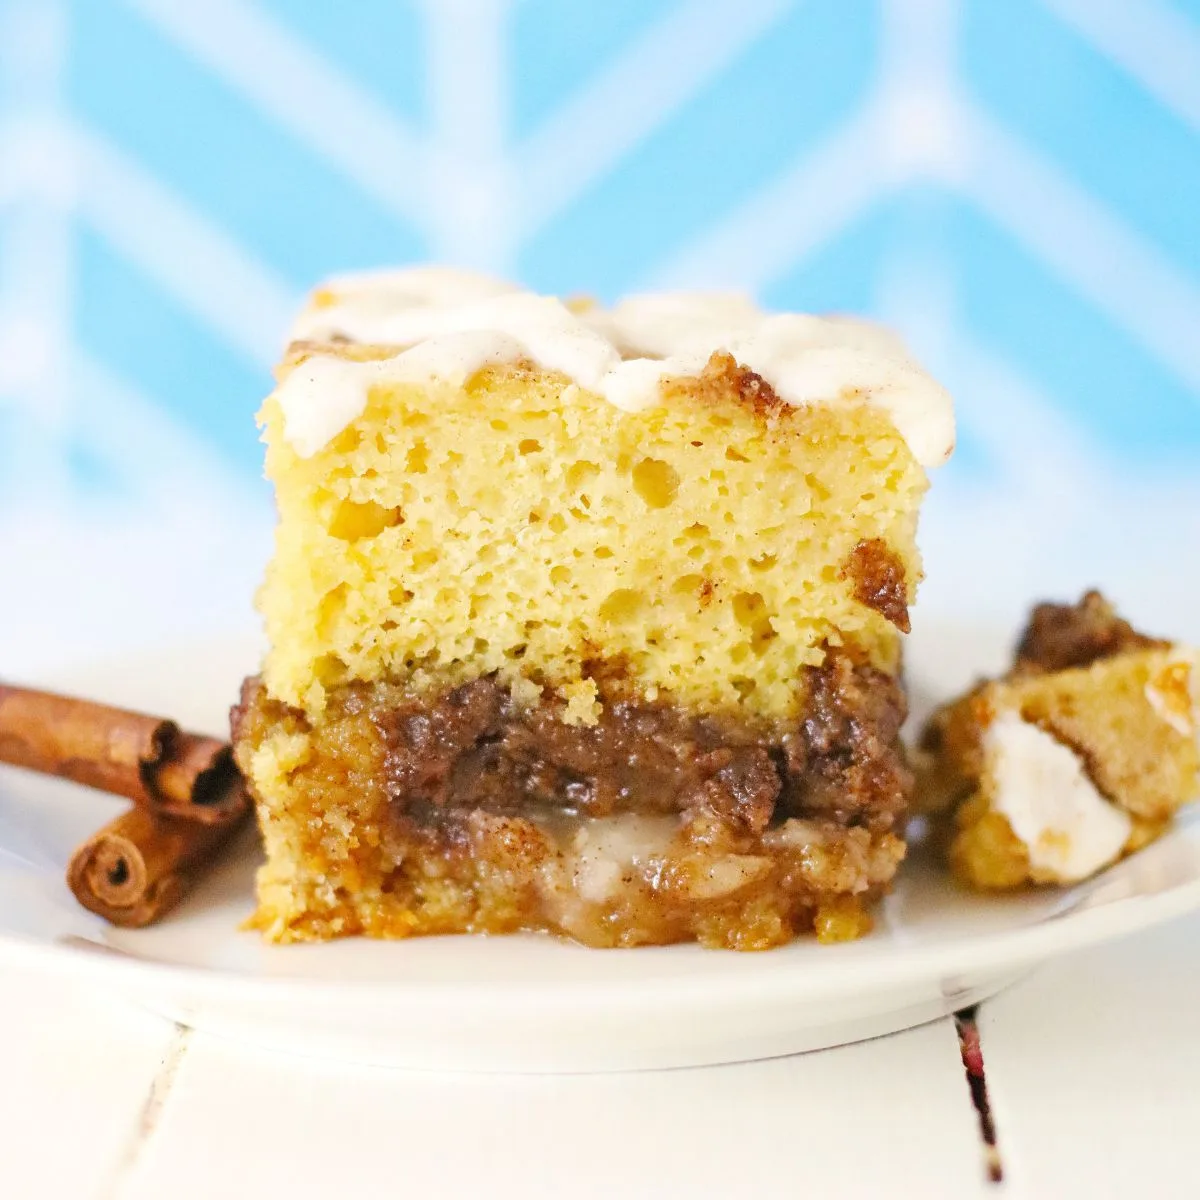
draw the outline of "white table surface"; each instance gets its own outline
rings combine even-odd
[[[181,1029],[102,994],[64,986],[61,975],[7,970],[0,996],[0,1197],[147,1198],[407,1196],[704,1197],[1200,1197],[1200,1024],[1200,915],[1048,965],[981,1008],[978,1020],[1005,1181],[986,1183],[982,1143],[952,1020],[842,1049],[740,1066],[625,1075],[552,1077],[439,1075],[352,1068],[265,1053]]]

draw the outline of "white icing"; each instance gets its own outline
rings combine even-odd
[[[289,341],[306,340],[318,341],[340,336],[363,342],[389,343],[396,339],[388,337],[394,315],[416,308],[444,307],[479,301],[517,290],[514,285],[484,274],[449,267],[417,267],[402,269],[383,269],[343,274],[330,279],[322,288],[333,298],[331,303],[307,307],[296,320],[290,332]]]
[[[868,403],[887,412],[921,464],[935,466],[947,460],[955,442],[950,396],[909,358],[895,335],[863,321],[793,314],[765,315],[745,297],[717,294],[632,296],[611,309],[574,313],[556,299],[511,290],[487,278],[428,268],[361,278],[340,293],[338,304],[304,313],[293,337],[326,337],[335,331],[354,340],[398,347],[394,356],[367,364],[324,356],[335,365],[315,374],[296,368],[276,390],[289,442],[303,456],[314,454],[363,410],[371,387],[382,382],[419,382],[422,378],[461,382],[485,366],[525,357],[544,369],[560,373],[624,411],[640,411],[660,402],[660,386],[665,378],[697,375],[714,351],[728,352],[741,364],[765,378],[782,401],[795,406]]]
[[[747,295],[736,293],[666,293],[633,295],[618,302],[611,310],[591,309],[580,318],[608,337],[624,355],[658,358],[702,356],[706,359],[715,347],[726,348],[731,344],[741,345],[762,329],[765,323],[786,321],[797,345],[840,345],[907,361],[910,355],[899,336],[882,326],[856,317],[795,314],[770,317],[762,312]]]
[[[608,338],[624,356],[654,358],[707,356],[713,347],[749,333],[762,318],[761,312],[747,296],[734,293],[660,293],[629,296],[609,310],[594,308],[580,315],[582,320]]]
[[[343,298],[378,293],[412,303],[451,304],[519,290],[514,284],[490,274],[457,267],[425,265],[420,266],[375,268],[338,274],[328,279],[321,288],[332,294],[338,303]]]
[[[275,391],[284,410],[287,440],[299,455],[309,458],[362,412],[362,399],[355,390],[344,387],[345,373],[339,360],[314,354],[294,367],[283,385]]]
[[[1082,880],[1115,860],[1129,837],[1132,825],[1129,815],[1106,800],[1088,778],[1078,754],[1041,729],[1023,720],[1016,712],[1000,713],[986,731],[984,746],[993,789],[992,806],[1007,818],[1016,836],[1027,846],[1032,867],[1061,883]]]

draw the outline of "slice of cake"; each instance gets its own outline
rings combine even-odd
[[[1075,606],[1039,604],[1020,642],[1014,666],[1004,678],[982,684],[934,714],[922,735],[921,806],[948,816],[952,870],[964,883],[982,889],[1012,888],[1030,884],[1070,884],[1086,878],[1163,833],[1179,807],[1200,797],[1200,653],[1140,634],[1118,616],[1099,594],[1091,591]]]
[[[268,859],[260,874],[257,922],[271,939],[548,929],[597,947],[697,940],[707,945],[760,949],[812,930],[826,940],[857,936],[905,852],[900,832],[912,782],[901,747],[900,637],[921,571],[914,535],[928,467],[945,460],[954,442],[950,400],[885,331],[844,319],[765,314],[736,296],[633,297],[611,310],[524,293],[476,276],[427,269],[357,276],[327,284],[305,310],[262,417],[279,515],[275,554],[258,599],[271,644],[260,677],[248,681],[234,720],[237,757],[256,794]]]

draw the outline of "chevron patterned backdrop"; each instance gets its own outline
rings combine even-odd
[[[190,0],[0,0],[0,618],[3,662],[42,664],[104,638],[108,645],[249,621],[248,599],[269,544],[270,511],[252,421],[288,318],[306,286],[332,270],[417,259],[445,260],[510,274],[539,289],[613,295],[631,288],[702,285],[751,288],[772,306],[865,311],[897,324],[959,399],[960,449],[928,505],[929,608],[969,605],[1012,618],[1030,594],[1101,582],[1148,619],[1190,619],[1200,546],[1200,0]]]

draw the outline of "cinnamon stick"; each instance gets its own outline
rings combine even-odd
[[[169,744],[169,750],[161,764],[153,771],[152,792],[157,801],[154,807],[160,812],[206,823],[223,823],[227,808],[237,807],[238,790],[229,786],[238,776],[230,744],[215,738],[180,731]]]
[[[143,927],[161,918],[185,896],[223,845],[242,827],[251,808],[240,780],[231,787],[236,799],[224,805],[225,818],[219,823],[200,823],[176,817],[159,816],[139,806],[130,809],[86,841],[73,855],[67,871],[67,884],[80,904],[119,927]]]
[[[183,731],[172,721],[73,697],[0,684],[0,762],[65,778],[126,798],[155,813],[219,826],[241,807],[232,784],[239,778],[228,745],[216,739]]]

